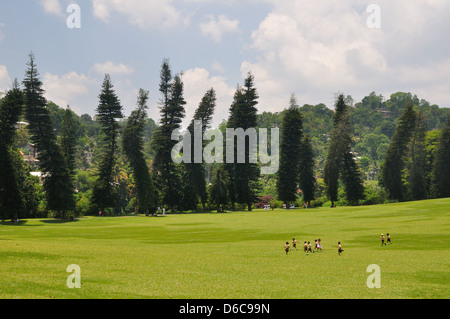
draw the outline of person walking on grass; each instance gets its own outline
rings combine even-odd
[[[381,236],[381,246],[386,245],[384,242],[385,241],[385,237],[382,233]]]
[[[289,242],[286,242],[285,247],[284,245],[286,255],[287,255],[290,249]]]
[[[319,250],[318,245],[318,241],[319,240],[315,239],[315,246],[313,252],[314,253]]]
[[[296,248],[297,242],[295,238],[293,238],[292,243],[292,250],[295,250],[293,249],[297,250],[297,246]]]
[[[392,244],[392,242],[390,238],[390,235],[391,234],[387,233],[387,241],[386,245],[387,244],[389,243],[390,244]]]
[[[341,242],[338,242],[338,255],[342,255],[340,254],[345,250],[342,249]]]

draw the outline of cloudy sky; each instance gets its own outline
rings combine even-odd
[[[335,93],[342,92],[358,101],[373,91],[386,97],[397,91],[411,92],[431,103],[450,108],[450,0],[324,0],[320,1],[302,0],[17,0],[3,0],[0,4],[0,91],[7,89],[14,78],[23,79],[29,52],[33,51],[46,93],[46,97],[64,108],[67,104],[79,115],[86,113],[94,115],[104,74],[110,74],[117,93],[122,102],[126,117],[134,109],[139,88],[150,90],[149,115],[156,120],[160,119],[157,106],[160,97],[158,89],[160,65],[165,57],[169,59],[173,73],[183,73],[188,122],[204,93],[213,86],[219,100],[214,121],[215,126],[228,116],[228,109],[237,85],[242,83],[248,72],[252,72],[260,96],[258,111],[280,111],[287,107],[291,93],[295,93],[300,105],[323,103],[332,108]],[[72,13],[70,4],[77,4],[80,10],[79,21]],[[73,25],[78,21],[80,28],[68,28]]]

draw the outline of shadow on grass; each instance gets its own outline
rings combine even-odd
[[[44,225],[34,224],[29,224],[29,220],[20,220],[19,222],[7,221],[0,221],[0,225],[9,226],[16,226],[21,227],[19,226],[34,227],[42,226]],[[56,219],[35,219],[33,220],[39,221],[45,224],[62,224],[78,222],[80,220],[76,219],[72,220],[66,219],[68,220]]]
[[[71,220],[69,219],[48,219],[44,220],[39,220],[42,222],[48,224],[62,224],[78,222],[80,220],[76,219]]]
[[[9,226],[38,226],[36,225],[27,225],[28,220],[20,220],[17,224],[17,222],[3,220],[3,221],[0,222],[0,225]]]

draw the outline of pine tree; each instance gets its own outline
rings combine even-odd
[[[245,142],[244,159],[245,163],[241,163],[235,162],[233,167],[234,175],[234,189],[237,203],[246,204],[249,212],[252,210],[252,202],[257,198],[258,184],[258,178],[260,174],[258,165],[252,162],[250,150],[251,144],[248,136],[245,136]],[[244,87],[237,89],[235,102],[232,106],[233,109],[232,122],[228,124],[235,129],[242,129],[246,131],[249,129],[255,129],[257,125],[257,108],[256,108],[258,96],[256,89],[254,87],[254,77],[249,73],[244,83]],[[235,145],[238,143],[234,139]]]
[[[280,162],[277,178],[277,185],[278,199],[282,201],[286,204],[290,202],[294,202],[297,198],[297,193],[299,186],[299,182],[301,177],[300,170],[307,167],[300,165],[303,156],[302,151],[302,139],[303,133],[302,129],[303,123],[302,115],[294,95],[291,95],[290,104],[289,108],[284,113],[281,128]],[[305,172],[302,177],[306,177]]]
[[[342,126],[343,135],[338,138],[347,143],[342,147],[345,147],[343,158],[343,164],[341,170],[341,174],[346,198],[348,202],[354,205],[357,205],[361,199],[365,197],[364,191],[363,176],[356,159],[353,154],[351,147],[352,142],[351,131],[351,125],[348,110],[345,110],[340,119]]]
[[[34,55],[30,53],[30,59],[23,84],[24,85],[25,109],[26,118],[29,124],[28,129],[31,136],[31,141],[35,144],[38,155],[39,165],[44,176],[44,186],[47,202],[47,208],[54,211],[64,219],[67,212],[74,209],[75,205],[74,193],[75,189],[68,166],[66,162],[62,151],[57,142],[57,138],[54,130],[54,126],[46,106],[47,102],[44,96],[44,92],[34,60]]]
[[[148,109],[147,103],[149,92],[141,89],[138,96],[137,109],[132,112],[123,131],[123,136],[122,143],[123,149],[133,171],[136,184],[138,209],[144,211],[147,216],[156,212],[157,206],[157,201],[155,188],[143,153],[144,143],[144,132],[147,115],[146,109]]]
[[[364,199],[365,196],[364,191],[365,191],[363,183],[362,173],[358,165],[356,160],[351,152],[347,151],[344,155],[344,160],[342,170],[342,178],[345,192],[345,196],[348,202],[354,205],[358,204],[359,200]]]
[[[339,180],[341,176],[347,200],[356,205],[360,199],[364,198],[364,189],[362,176],[356,161],[353,157],[351,148],[352,142],[351,129],[351,125],[348,108],[345,101],[344,95],[340,94],[337,101],[335,112],[333,119],[334,126],[331,135],[331,142],[329,147],[324,169],[324,179],[327,189],[327,193],[332,203],[333,208],[338,198]]]
[[[217,212],[224,212],[225,206],[228,202],[229,197],[228,196],[228,191],[229,177],[227,172],[222,165],[218,164],[215,168],[212,175],[212,182],[209,191],[209,196],[211,204],[216,205]]]
[[[180,189],[181,181],[180,170],[172,159],[172,150],[177,142],[171,139],[172,133],[181,127],[181,123],[185,115],[185,101],[183,96],[184,87],[180,76],[176,75],[172,80],[171,72],[168,60],[164,60],[162,66],[160,76],[160,91],[162,95],[160,111],[161,116],[160,125],[153,134],[152,139],[152,145],[155,152],[155,156],[153,165],[158,175],[159,180],[158,182],[162,195],[163,203],[167,205],[173,212],[182,197],[182,193]]]
[[[67,164],[70,172],[73,177],[75,168],[75,156],[76,140],[77,128],[76,123],[74,117],[74,113],[68,108],[64,111],[64,116],[62,124],[61,133],[60,144]]]
[[[335,203],[338,199],[338,195],[339,179],[345,154],[348,150],[348,146],[351,142],[350,137],[347,131],[348,127],[347,123],[348,119],[347,107],[345,103],[343,95],[339,95],[336,105],[335,112],[333,116],[333,121],[334,125],[331,134],[331,142],[329,147],[324,169],[324,179],[328,196],[332,203],[332,207],[334,207]]]
[[[216,94],[213,88],[212,88],[206,92],[201,101],[188,128],[188,130],[191,136],[191,163],[185,164],[186,174],[190,185],[191,183],[193,188],[191,191],[191,195],[200,199],[204,211],[206,208],[206,204],[208,197],[206,189],[206,183],[204,163],[195,163],[195,142],[196,138],[195,133],[200,134],[203,137],[211,122],[216,105]],[[201,131],[195,132],[194,121],[202,121]],[[191,200],[195,205],[190,205],[190,209],[196,208],[197,199]],[[201,149],[203,155],[203,151],[204,145],[202,142]],[[187,198],[183,201],[187,202]]]
[[[302,190],[304,202],[310,207],[310,201],[315,200],[316,180],[314,170],[315,161],[314,158],[314,154],[310,135],[306,134],[302,139],[300,156],[299,185],[300,189]]]
[[[406,104],[406,109],[399,119],[399,123],[396,128],[395,132],[385,156],[381,169],[380,182],[387,191],[390,198],[395,200],[402,201],[405,199],[405,187],[402,178],[402,173],[405,168],[405,157],[408,151],[408,146],[410,142],[412,133],[414,129],[417,119],[417,115],[413,108],[412,100]]]
[[[224,160],[223,158],[224,165],[224,169],[228,176],[229,181],[227,185],[228,187],[228,191],[229,201],[231,205],[232,210],[235,210],[236,197],[235,184],[235,174],[234,172],[235,168],[235,164],[237,161],[237,156],[236,145],[233,140],[233,148],[234,156],[231,162],[229,164],[226,157],[226,152],[224,152]],[[243,93],[242,92],[242,88],[238,86],[235,92],[233,100],[229,110],[229,116],[226,125],[226,129],[230,128],[234,128],[235,111]],[[224,134],[226,132],[221,132]]]
[[[0,101],[0,219],[4,219],[9,218],[16,219],[24,216],[25,203],[21,189],[19,185],[19,178],[17,168],[14,162],[12,146],[13,146],[15,134],[15,125],[18,121],[22,112],[24,99],[17,80],[15,80],[12,89],[8,91],[2,101]]]
[[[111,80],[110,76],[106,73],[99,96],[99,104],[96,110],[97,119],[101,126],[102,137],[101,141],[103,144],[101,157],[97,169],[97,175],[98,177],[93,186],[93,192],[92,203],[96,205],[103,213],[106,207],[115,207],[117,196],[117,192],[114,186],[113,174],[113,170],[117,160],[119,125],[117,119],[123,118],[122,107],[120,101],[115,92]]]
[[[414,131],[412,135],[412,138],[410,150],[410,161],[408,169],[408,175],[407,177],[408,191],[411,200],[422,200],[428,198],[428,190],[427,188],[428,184],[426,178],[427,152],[425,144],[425,141],[427,129],[422,112],[419,111],[417,115],[417,119]]]
[[[450,197],[450,117],[448,116],[446,125],[442,129],[441,131],[437,148],[435,152],[435,157],[433,165],[432,178],[432,183],[431,188],[433,196],[439,198]]]

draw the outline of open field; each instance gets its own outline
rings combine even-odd
[[[70,299],[137,298],[213,299],[367,298],[450,298],[450,198],[379,206],[329,208],[242,212],[219,214],[192,214],[170,215],[156,218],[140,216],[120,217],[85,218],[72,222],[63,222],[52,220],[25,220],[20,225],[0,224],[0,298],[47,298]],[[66,282],[69,274],[66,270],[70,264],[80,265],[81,273],[81,289],[68,289]],[[371,273],[366,271],[371,263],[380,266],[381,289],[368,289],[366,282]],[[304,239],[313,242],[318,238],[322,239],[323,252],[306,255],[302,251]],[[286,256],[283,247],[286,241],[291,242],[294,236],[299,242],[297,251],[292,251]],[[394,244],[381,247],[380,233],[390,233]],[[336,248],[338,240],[342,243],[344,251],[340,257]]]

